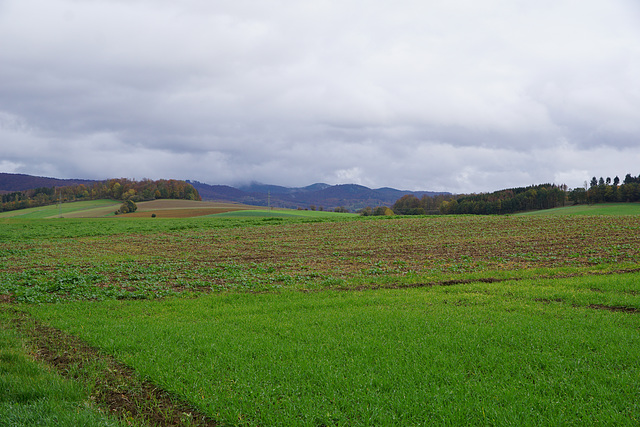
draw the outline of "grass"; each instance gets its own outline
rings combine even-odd
[[[325,211],[314,211],[283,209],[262,209],[252,206],[233,203],[217,202],[202,202],[183,200],[153,200],[155,201],[139,202],[137,213],[119,216],[118,219],[143,218],[151,218],[151,214],[155,213],[157,217],[168,218],[189,218],[203,216],[226,218],[329,218],[339,216],[348,216],[355,217],[355,214],[341,214]],[[69,218],[99,218],[112,217],[122,202],[104,199],[100,200],[71,202],[40,207],[10,211],[0,213],[0,218],[38,219]]]
[[[640,203],[602,203],[604,204],[584,205],[580,205],[528,212],[518,214],[516,215],[529,216],[555,216],[578,215],[605,215],[609,216],[628,215],[640,215]]]
[[[237,218],[241,217],[264,218],[325,218],[348,217],[356,217],[356,214],[334,213],[336,212],[322,211],[294,210],[286,209],[275,209],[271,210],[261,209],[256,209],[252,210],[236,211],[212,215],[213,216],[221,218]]]
[[[423,424],[570,425],[600,424],[635,425],[639,419],[640,340],[637,315],[590,309],[590,303],[625,303],[640,308],[640,274],[627,275],[467,284],[454,286],[360,292],[346,292],[212,295],[197,299],[63,304],[30,306],[28,312],[66,330],[117,357],[160,386],[176,394],[223,423],[238,425],[419,425]]]
[[[92,212],[100,212],[95,216],[104,216],[108,214],[112,214],[122,203],[104,199],[106,200],[81,201],[77,202],[64,203],[60,205],[52,205],[34,208],[24,209],[4,212],[0,213],[0,218],[42,219],[49,218],[56,218],[60,216],[70,216],[86,215]]]
[[[53,425],[60,426],[120,426],[119,422],[99,412],[89,403],[87,391],[76,382],[64,379],[45,365],[34,360],[28,352],[22,339],[11,329],[0,326],[0,425],[7,426]],[[9,322],[9,317],[0,310],[1,323]]]
[[[0,305],[22,312],[84,340],[96,348],[89,358],[111,355],[135,370],[131,378],[146,379],[188,406],[225,425],[418,425],[422,424],[569,425],[599,424],[637,425],[640,415],[638,401],[640,370],[640,272],[640,216],[454,216],[370,218],[296,210],[306,217],[248,217],[52,219],[0,219]],[[96,389],[96,368],[65,370],[81,384],[80,390]],[[26,340],[31,352],[40,330],[7,331]],[[55,397],[69,413],[76,411],[60,394]]]

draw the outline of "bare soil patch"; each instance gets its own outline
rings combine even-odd
[[[600,310],[606,310],[614,312],[638,313],[640,313],[640,309],[634,308],[635,307],[617,306],[610,306],[599,304],[593,304],[588,306],[588,308]]]
[[[63,376],[82,381],[93,381],[91,398],[97,405],[122,418],[132,419],[138,422],[158,426],[217,426],[217,423],[178,398],[147,381],[140,379],[131,368],[100,352],[79,339],[50,326],[44,325],[28,317],[23,313],[15,311],[14,324],[19,331],[27,336],[33,348],[34,356],[52,366]]]

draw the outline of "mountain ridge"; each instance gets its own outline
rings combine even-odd
[[[297,209],[314,209],[334,210],[338,208],[344,208],[350,211],[357,211],[366,207],[390,206],[403,196],[409,194],[420,198],[424,195],[431,196],[451,193],[445,192],[423,191],[408,191],[385,187],[373,189],[357,184],[344,184],[332,185],[324,183],[317,183],[302,187],[289,187],[266,184],[255,182],[237,187],[217,184],[208,184],[192,180],[185,180],[197,190],[203,200],[234,202],[260,206],[266,206]],[[67,179],[34,176],[23,174],[0,173],[0,193],[30,190],[35,188],[87,184],[105,180]]]
[[[405,195],[413,195],[420,198],[424,195],[431,196],[446,194],[452,194],[447,192],[398,190],[388,187],[373,189],[357,184],[343,184],[331,185],[323,183],[318,183],[303,187],[286,187],[255,183],[237,188],[229,186],[211,185],[195,181],[187,181],[197,189],[203,200],[234,201],[240,203],[274,207],[291,208],[334,210],[341,207],[351,211],[357,211],[366,207],[391,206],[400,198]]]
[[[49,177],[44,177],[22,174],[4,173],[0,172],[0,193],[5,192],[3,193],[22,191],[43,187],[69,186],[71,185],[88,184],[94,182],[98,182],[97,180],[77,179],[64,179]]]

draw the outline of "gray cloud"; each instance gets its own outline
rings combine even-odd
[[[271,0],[258,2],[63,0],[2,0],[0,8],[0,116],[0,170],[61,177],[104,178],[115,176],[194,179],[211,183],[236,183],[253,180],[295,186],[319,181],[459,192],[484,191],[551,181],[577,186],[593,175],[634,173],[640,156],[640,7],[632,0],[594,1],[567,0],[535,2],[496,0],[483,2],[463,1],[350,1],[300,2]]]

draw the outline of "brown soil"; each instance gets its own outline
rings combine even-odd
[[[606,310],[615,312],[638,313],[640,313],[640,309],[634,308],[635,307],[617,306],[609,306],[598,304],[593,304],[588,306],[588,308],[600,310]]]
[[[4,294],[0,294],[0,303],[11,303],[15,300],[14,299],[12,295]]]
[[[132,419],[138,422],[158,426],[217,426],[217,422],[209,418],[178,398],[147,381],[140,379],[132,369],[95,349],[80,340],[57,329],[41,324],[23,313],[14,311],[14,323],[17,329],[27,337],[32,346],[35,357],[51,365],[63,376],[92,382],[90,399],[113,414],[123,418]],[[83,378],[83,374],[93,373]]]

